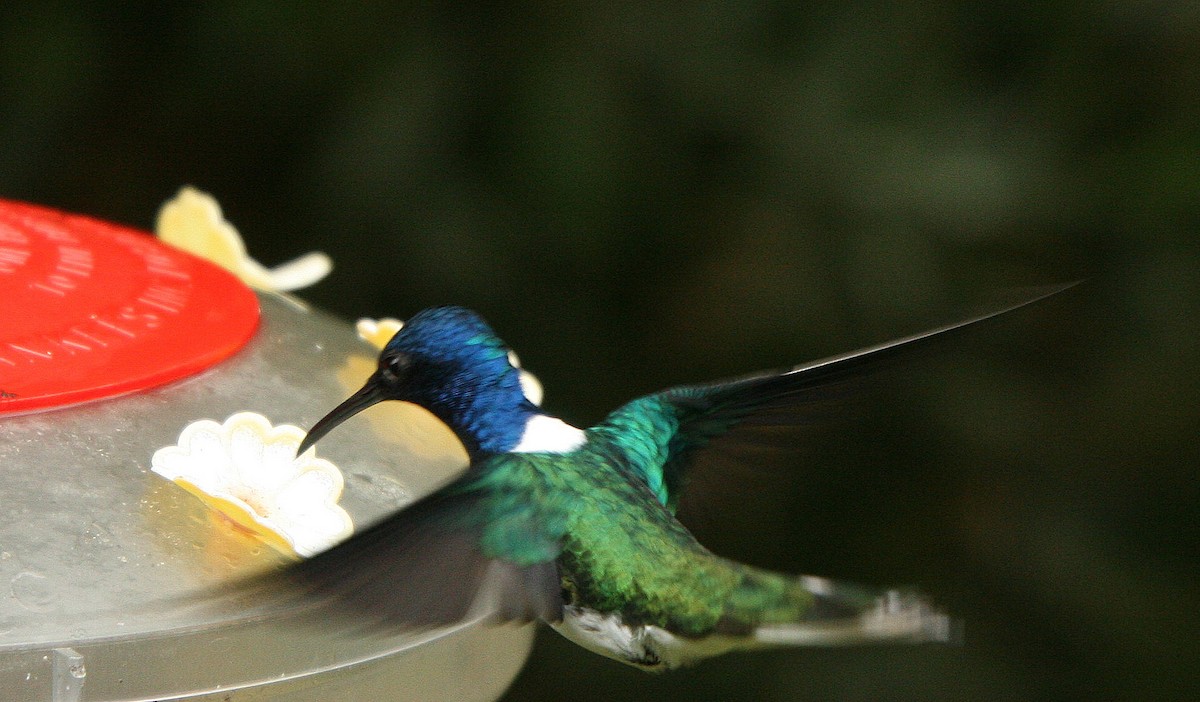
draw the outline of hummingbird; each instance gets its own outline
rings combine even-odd
[[[719,556],[705,548],[676,516],[701,473],[756,460],[773,436],[804,421],[813,404],[883,363],[929,346],[933,341],[1069,288],[1061,285],[1024,301],[938,328],[793,367],[716,382],[675,387],[631,400],[588,429],[576,428],[527,399],[509,348],[478,314],[458,306],[433,307],[415,314],[380,351],[377,368],[360,389],[311,427],[297,450],[299,455],[352,415],[383,401],[409,402],[425,408],[448,426],[466,449],[470,464],[458,478],[327,551],[268,576],[271,588],[320,606],[368,631],[437,627],[482,613],[498,622],[540,620],[587,649],[647,671],[668,670],[736,649],[890,641],[944,641],[951,637],[952,622],[915,591],[867,587],[819,577],[776,573]]]

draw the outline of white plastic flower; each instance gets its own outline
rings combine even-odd
[[[296,458],[295,452],[305,433],[293,425],[272,426],[264,416],[246,411],[230,417],[222,424],[207,419],[194,422],[183,429],[177,445],[160,448],[152,457],[152,470],[187,490],[229,519],[234,527],[247,531],[284,553],[311,556],[349,537],[354,531],[350,516],[337,504],[345,484],[341,472],[331,461],[316,458],[314,448]]]
[[[381,350],[387,343],[403,326],[403,322],[394,318],[373,319],[369,318],[360,318],[356,324],[356,330],[359,337]],[[527,399],[535,405],[541,405],[544,395],[544,390],[539,380],[531,373],[521,368],[520,362],[516,353],[510,350],[508,357],[510,364],[519,371],[522,389]]]
[[[312,285],[327,275],[333,267],[328,256],[321,252],[312,252],[287,263],[268,269],[249,256],[240,234],[223,216],[220,206],[212,196],[189,186],[184,186],[175,197],[165,203],[159,212],[155,227],[158,237],[166,243],[211,261],[235,274],[248,285],[262,290],[289,291]]]

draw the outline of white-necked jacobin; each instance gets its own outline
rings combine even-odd
[[[381,351],[377,369],[360,390],[314,425],[299,448],[300,453],[353,414],[384,400],[408,401],[427,409],[452,429],[469,454],[469,467],[454,481],[332,549],[269,577],[271,587],[317,602],[369,629],[438,626],[487,610],[499,621],[541,620],[588,649],[644,669],[663,670],[733,649],[888,640],[935,640],[947,637],[948,621],[915,593],[865,588],[816,577],[783,575],[735,562],[707,551],[675,516],[699,470],[719,470],[730,461],[754,461],[754,440],[797,424],[820,398],[884,361],[926,346],[931,340],[1060,292],[1064,285],[1011,306],[936,329],[788,369],[714,383],[677,387],[635,399],[585,431],[544,412],[526,398],[508,349],[479,315],[459,307],[434,307],[414,315]]]

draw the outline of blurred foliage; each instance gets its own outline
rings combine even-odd
[[[92,3],[61,0],[0,8],[0,194],[149,227],[158,204],[188,182],[215,194],[257,258],[269,264],[318,247],[334,256],[336,272],[305,297],[344,316],[407,316],[425,305],[452,301],[480,309],[546,383],[550,409],[583,424],[639,392],[827,355],[945,320],[1009,289],[1086,277],[1085,285],[888,377],[837,429],[815,438],[795,488],[757,492],[731,477],[728,506],[700,531],[717,551],[778,568],[878,582],[918,582],[965,620],[962,647],[790,651],[727,657],[679,674],[653,678],[586,653],[546,633],[507,699],[816,699],[865,700],[1186,699],[1200,695],[1198,389],[1200,288],[1200,8],[1182,0],[1058,2],[330,3]]]

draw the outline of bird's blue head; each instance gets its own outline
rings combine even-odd
[[[408,401],[426,408],[450,427],[471,454],[505,452],[518,444],[530,416],[540,411],[526,397],[509,349],[478,314],[461,307],[446,306],[426,309],[412,316],[380,352],[377,370],[361,389],[312,427],[297,452],[302,452],[333,428],[361,410],[384,400]]]

